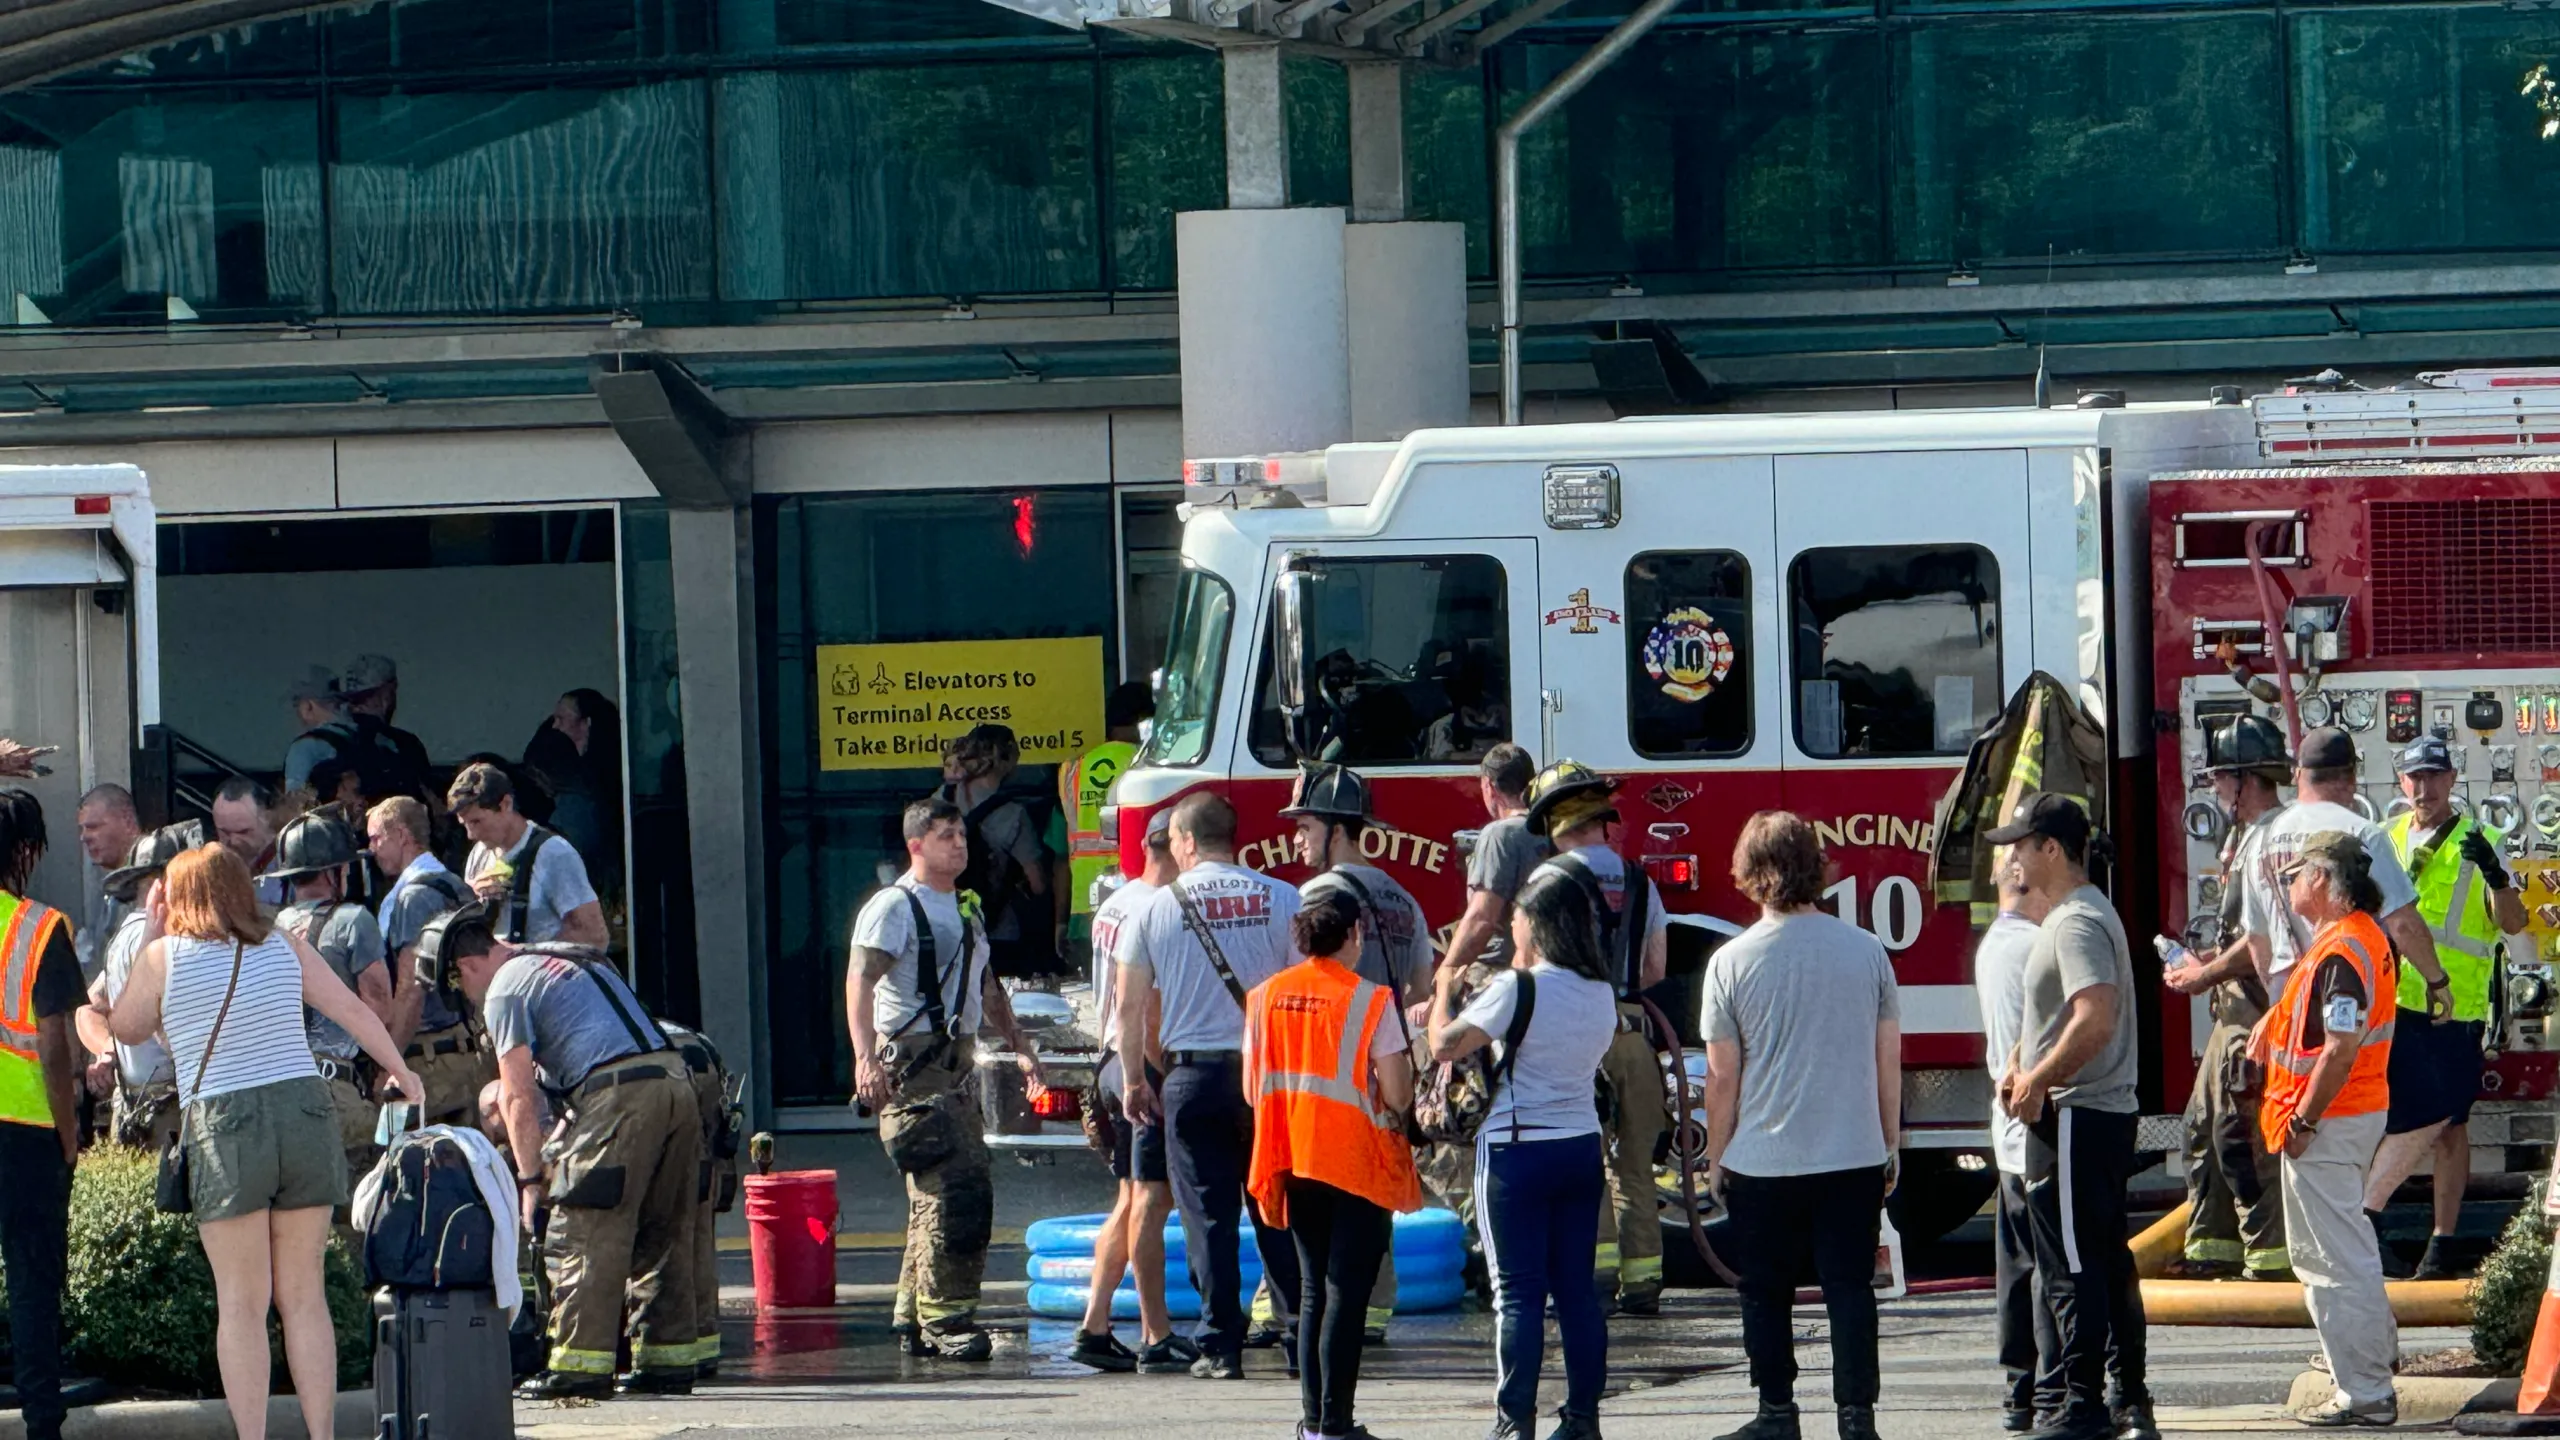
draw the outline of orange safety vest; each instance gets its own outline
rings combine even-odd
[[[63,913],[29,899],[0,892],[0,1122],[44,1127],[55,1123],[38,1049],[38,1022],[35,1012],[36,978],[48,943],[55,932],[69,928]]]
[[[2368,1027],[2347,1081],[2321,1118],[2386,1111],[2389,1097],[2387,1074],[2395,1021],[2396,954],[2375,918],[2359,911],[2327,925],[2289,972],[2279,1000],[2261,1019],[2250,1045],[2265,1067],[2265,1091],[2259,1111],[2260,1134],[2270,1154],[2282,1153],[2291,1119],[2309,1093],[2312,1069],[2323,1051],[2303,1048],[2302,1037],[2314,1024],[2316,973],[2330,956],[2344,957],[2356,970],[2368,994]]]
[[[1367,1082],[1369,1050],[1395,999],[1388,990],[1327,959],[1312,957],[1256,987],[1248,996],[1246,1090],[1257,1110],[1248,1186],[1269,1224],[1287,1226],[1285,1182],[1292,1175],[1322,1183],[1395,1211],[1416,1211],[1423,1199],[1402,1117],[1376,1101]]]

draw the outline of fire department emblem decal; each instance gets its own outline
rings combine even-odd
[[[1646,791],[1643,798],[1656,809],[1667,815],[1695,797],[1698,792],[1670,780],[1664,780]]]
[[[1583,587],[1568,593],[1566,606],[1546,613],[1543,618],[1544,625],[1552,626],[1563,620],[1572,621],[1568,634],[1599,634],[1597,621],[1605,621],[1614,625],[1622,623],[1619,613],[1591,604],[1589,588]]]
[[[1727,632],[1707,612],[1686,606],[1672,611],[1650,629],[1641,654],[1648,673],[1664,694],[1691,704],[1707,698],[1730,673],[1735,660],[1735,649]]]

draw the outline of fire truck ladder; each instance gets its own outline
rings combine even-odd
[[[2560,452],[2560,367],[2510,370],[2462,370],[2421,374],[2412,384],[2381,390],[2353,389],[2333,372],[2289,384],[2283,393],[2258,397],[2251,402],[2262,456],[2271,461],[2299,464],[2321,461],[2441,459]]]

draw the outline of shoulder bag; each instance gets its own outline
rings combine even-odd
[[[154,1207],[161,1213],[179,1215],[192,1213],[191,1171],[188,1116],[192,1109],[191,1096],[181,1096],[181,1125],[160,1154],[155,1185]],[[233,964],[226,991],[200,1060],[191,1092],[200,1091],[215,1047],[233,1002],[242,969],[244,946],[235,938]],[[164,965],[163,992],[166,996],[166,970]]]

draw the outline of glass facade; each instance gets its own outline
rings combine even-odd
[[[974,0],[532,0],[494,12],[464,0],[415,0],[209,36],[0,99],[0,298],[21,293],[59,324],[162,319],[174,300],[206,318],[644,311],[656,321],[885,298],[1092,294],[1171,287],[1173,214],[1220,203],[1224,185],[1219,61],[1205,50],[1060,29]],[[1873,0],[1867,5],[1726,0],[1672,22],[1529,138],[1524,219],[1533,276],[1744,278],[1991,264],[2102,263],[2335,252],[2390,254],[2544,248],[2560,214],[2560,147],[2541,141],[2519,77],[2560,53],[2560,14],[2472,6],[2191,4],[2098,14],[2054,0]],[[1468,223],[1470,265],[1485,275],[1490,123],[1560,71],[1622,5],[1592,0],[1476,67],[1410,72],[1405,117],[1412,214]],[[1347,200],[1348,87],[1337,65],[1293,60],[1285,86],[1298,202]]]
[[[908,864],[898,827],[901,809],[940,785],[939,769],[828,769],[821,766],[817,646],[842,644],[1103,636],[1104,674],[1118,674],[1114,526],[1110,492],[1096,488],[792,497],[758,501],[756,534],[768,803],[766,821],[771,957],[768,992],[775,1099],[783,1103],[846,1104],[852,1068],[842,999],[848,940],[858,903]],[[1055,809],[1055,766],[1025,765],[1006,787],[1043,826]]]

